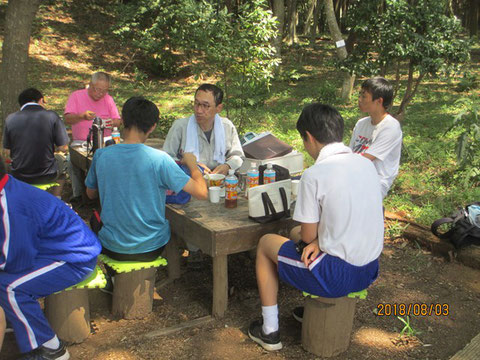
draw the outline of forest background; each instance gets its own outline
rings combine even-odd
[[[355,121],[366,115],[359,112],[357,102],[360,83],[370,76],[383,75],[393,82],[396,96],[391,112],[401,120],[404,136],[400,173],[386,201],[386,208],[416,222],[427,225],[437,218],[447,215],[456,207],[479,199],[480,165],[480,47],[478,37],[480,7],[477,0],[334,0],[122,0],[50,1],[2,0],[0,4],[1,31],[4,36],[1,74],[3,79],[1,117],[16,110],[14,102],[8,102],[7,97],[15,99],[19,90],[28,85],[37,87],[47,96],[47,107],[62,114],[68,96],[73,90],[85,87],[92,72],[102,70],[112,73],[114,80],[111,93],[120,109],[126,99],[134,95],[143,95],[155,102],[161,110],[161,123],[155,135],[164,138],[172,122],[191,113],[194,89],[202,82],[217,82],[226,92],[224,113],[236,124],[240,133],[270,131],[302,152],[302,142],[294,126],[304,104],[318,101],[335,105],[346,121],[345,140],[348,144]],[[10,35],[21,35],[25,29],[27,56],[24,61],[14,56],[26,51],[7,45],[21,43]],[[33,21],[32,25],[9,20],[16,17]],[[11,69],[24,63],[25,76]],[[345,39],[345,46],[337,42]],[[308,166],[313,162],[306,157]]]

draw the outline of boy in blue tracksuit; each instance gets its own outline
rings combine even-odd
[[[25,359],[69,359],[69,354],[64,343],[59,340],[49,325],[41,309],[37,299],[65,289],[81,281],[89,275],[95,267],[97,257],[101,248],[99,241],[79,216],[64,203],[50,194],[15,179],[6,174],[4,163],[0,157],[0,307],[4,312],[6,318],[12,326],[21,352],[26,354]],[[4,321],[0,313],[0,339],[3,335]]]

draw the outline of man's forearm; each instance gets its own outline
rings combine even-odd
[[[73,125],[83,120],[85,120],[83,114],[78,114],[68,113],[70,114],[65,114],[64,119],[65,119],[65,123],[69,125]]]

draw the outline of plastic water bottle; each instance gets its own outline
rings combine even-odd
[[[252,162],[250,168],[247,172],[247,188],[246,195],[248,198],[248,189],[259,185],[259,172],[258,170],[255,162]]]
[[[235,208],[237,207],[237,203],[238,191],[237,193],[238,180],[236,176],[234,174],[234,170],[229,168],[228,175],[225,179],[225,207],[228,208]]]
[[[276,173],[274,169],[273,168],[272,163],[268,163],[267,166],[267,167],[264,171],[263,176],[264,184],[267,184],[275,182],[276,178]]]
[[[115,142],[117,144],[121,143],[120,142],[120,133],[117,127],[114,127],[112,132],[111,134],[112,138]]]

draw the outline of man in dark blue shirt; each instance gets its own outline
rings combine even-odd
[[[55,158],[55,147],[62,151],[67,151],[68,137],[63,123],[58,114],[43,107],[45,103],[42,93],[38,89],[30,88],[23,91],[19,96],[18,100],[21,107],[19,111],[9,115],[6,120],[3,141],[3,147],[9,151],[12,162],[11,174],[16,178],[30,184],[44,184],[56,181],[63,184],[63,179],[59,179],[58,167]],[[53,190],[54,196],[61,197],[61,186]]]

